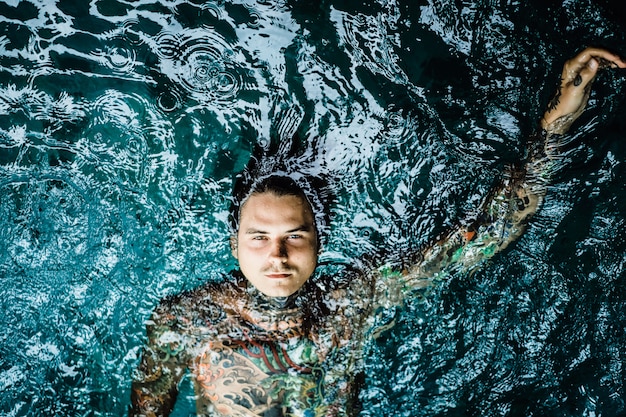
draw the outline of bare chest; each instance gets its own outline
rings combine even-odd
[[[198,414],[238,416],[256,416],[261,415],[284,416],[303,416],[321,406],[322,394],[323,371],[314,344],[306,338],[296,338],[285,342],[259,341],[247,339],[208,343],[196,358],[192,367],[198,399]]]

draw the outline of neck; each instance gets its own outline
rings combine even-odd
[[[239,311],[240,317],[258,329],[263,329],[256,337],[260,338],[267,337],[275,341],[288,339],[294,337],[299,337],[303,336],[303,313],[297,300],[299,292],[287,297],[269,297],[259,291],[251,285],[248,285],[245,291],[248,298]]]
[[[247,289],[248,296],[252,307],[261,311],[270,311],[274,310],[277,311],[293,309],[297,307],[296,301],[301,293],[301,289],[290,296],[282,297],[271,297],[264,294],[252,285],[248,284]]]

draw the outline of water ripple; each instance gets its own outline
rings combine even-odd
[[[224,38],[214,31],[202,29],[188,31],[182,36],[172,33],[164,32],[157,37],[156,41],[161,70],[170,77],[196,100],[200,102],[216,102],[228,104],[237,96],[241,88],[242,80],[239,74],[239,66],[235,61],[236,53]]]
[[[539,30],[527,17],[513,16],[522,3],[416,1],[328,2],[245,0],[30,1],[0,0],[0,278],[0,303],[5,331],[0,336],[0,415],[124,415],[131,377],[143,344],[145,319],[162,296],[221,276],[235,264],[229,252],[227,215],[232,178],[247,162],[253,147],[299,154],[291,163],[302,171],[330,173],[338,196],[332,208],[334,225],[320,262],[327,273],[342,276],[365,254],[374,254],[395,244],[407,249],[424,243],[479,203],[493,183],[485,161],[504,157],[521,143],[526,116],[536,103],[552,61],[571,53],[571,39],[614,37],[614,45],[623,48],[623,30],[614,30],[592,0],[573,0],[542,18],[549,28]],[[623,364],[624,293],[620,280],[626,268],[624,222],[623,149],[614,144],[597,177],[575,170],[576,179],[550,187],[542,212],[533,218],[526,236],[482,271],[450,280],[425,301],[413,300],[405,311],[390,312],[399,325],[381,336],[368,375],[364,415],[523,415],[554,415],[574,397],[584,414],[623,415]],[[624,84],[618,72],[599,77],[588,114],[602,108],[616,109]],[[596,155],[607,150],[604,142],[583,145]],[[513,410],[529,394],[537,404]],[[533,0],[527,10],[531,13],[543,3]],[[609,114],[594,119],[598,129]]]
[[[134,50],[126,48],[114,46],[107,46],[104,51],[95,54],[100,57],[106,67],[116,72],[125,73],[129,73],[133,72],[137,63],[136,60],[136,54]]]
[[[74,180],[66,179],[64,173],[57,177],[48,174],[38,178],[15,178],[0,188],[0,193],[3,197],[0,209],[8,216],[15,219],[15,223],[9,225],[3,223],[1,230],[3,251],[15,266],[29,270],[61,269],[71,265],[80,265],[82,257],[87,254],[93,221],[88,191]],[[36,252],[40,256],[31,256]]]

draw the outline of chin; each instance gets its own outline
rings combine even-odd
[[[285,279],[268,280],[267,278],[261,277],[252,280],[248,279],[248,282],[254,286],[261,293],[268,297],[288,297],[299,291],[305,283],[306,279],[302,283],[300,278],[296,276]]]
[[[266,296],[275,298],[278,297],[288,297],[295,293],[297,289],[293,290],[285,288],[273,288],[265,291],[261,290],[261,292],[265,294]]]

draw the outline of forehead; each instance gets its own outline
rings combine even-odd
[[[263,193],[254,193],[245,201],[241,209],[240,216],[240,227],[251,222],[259,222],[276,224],[285,223],[293,224],[298,223],[299,226],[309,226],[313,225],[313,215],[311,207],[307,200],[303,196],[293,195],[279,195],[269,192]]]

